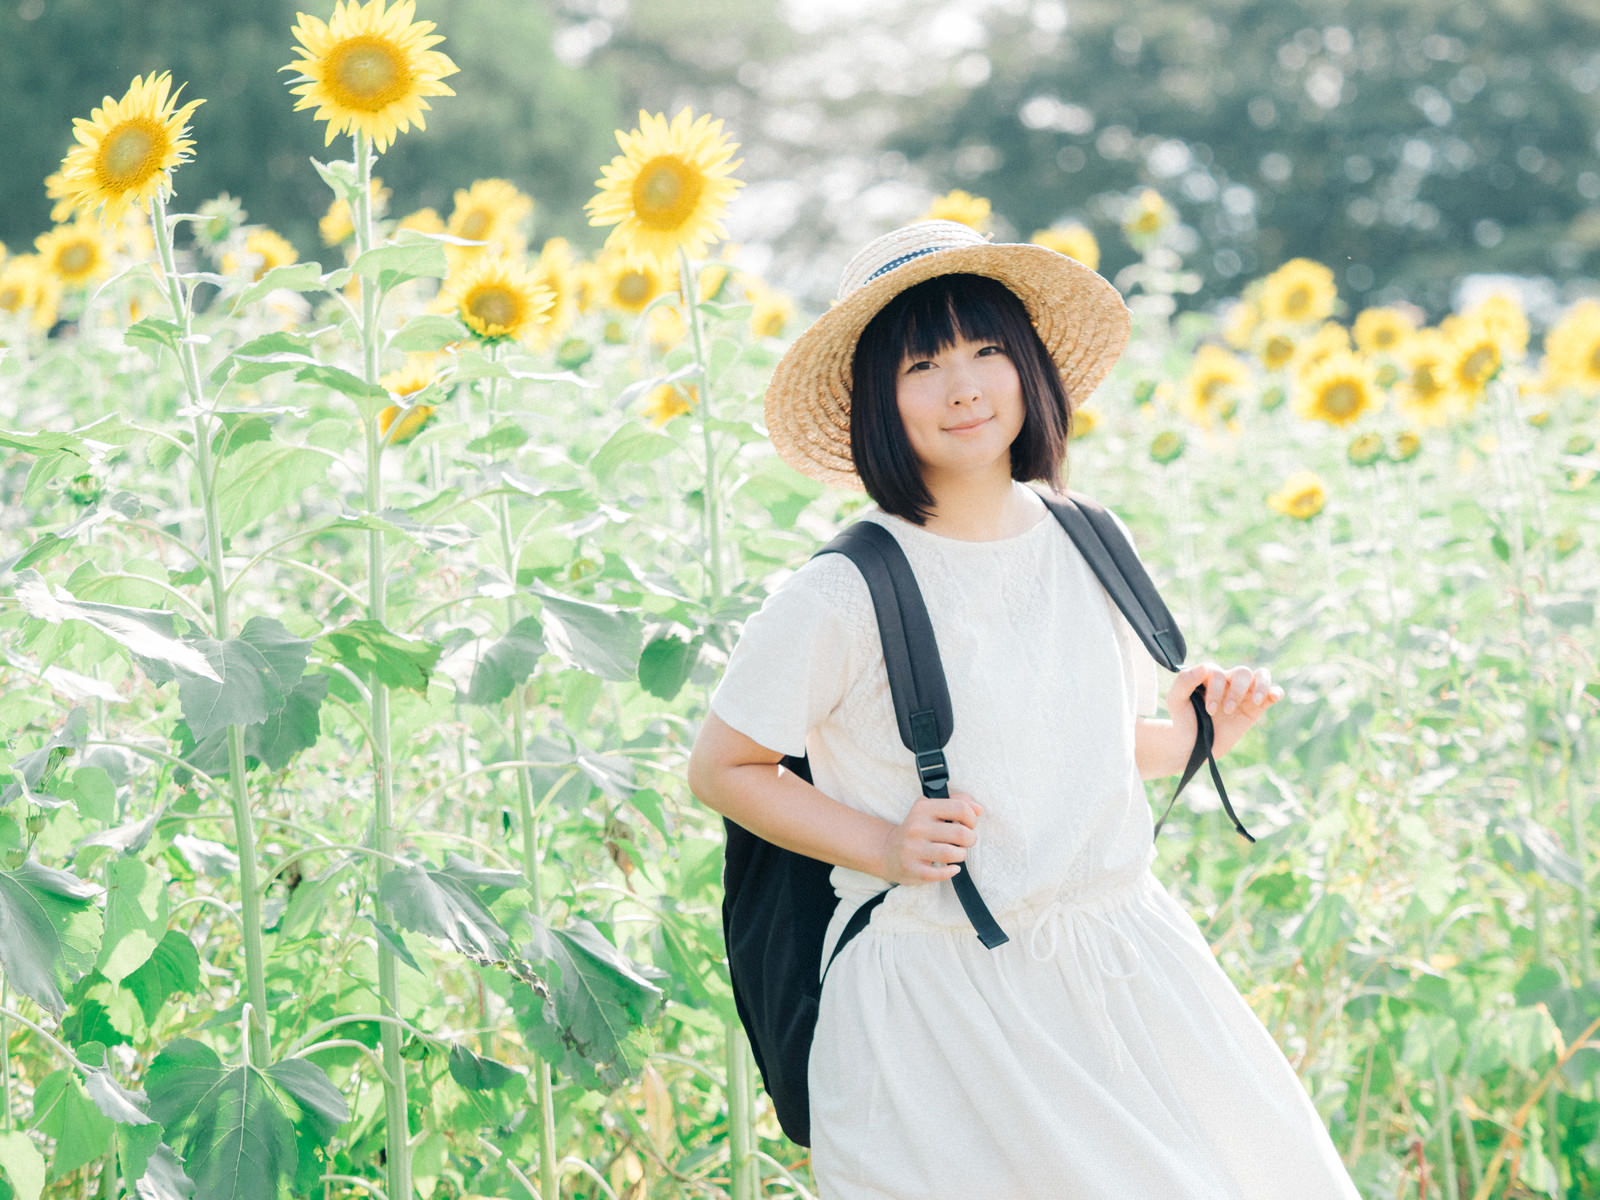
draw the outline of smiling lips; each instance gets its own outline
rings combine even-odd
[[[945,427],[943,432],[959,433],[971,431],[987,423],[994,418],[991,417],[984,417],[961,425]]]

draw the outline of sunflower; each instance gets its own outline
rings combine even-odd
[[[570,325],[577,308],[578,261],[568,241],[563,238],[552,238],[547,240],[533,266],[532,273],[535,282],[552,294],[550,313],[540,331],[541,341],[548,343],[557,340]]]
[[[330,23],[301,12],[292,32],[301,45],[294,50],[300,57],[282,69],[298,71],[292,92],[300,97],[294,109],[315,108],[314,118],[327,121],[325,144],[330,144],[337,133],[365,133],[379,153],[414,123],[419,130],[425,128],[424,114],[430,107],[425,97],[455,95],[441,80],[459,70],[448,56],[431,48],[445,39],[433,33],[434,22],[414,22],[414,0],[400,0],[386,11],[386,0],[337,0]]]
[[[454,206],[445,230],[454,237],[482,245],[447,245],[447,250],[454,261],[461,262],[486,253],[491,255],[520,256],[527,248],[527,239],[523,227],[533,214],[534,201],[505,179],[489,178],[475,181],[468,189],[455,191]]]
[[[630,262],[619,254],[609,254],[596,263],[596,279],[594,300],[604,307],[635,315],[641,313],[652,300],[666,290],[676,287],[676,272],[669,272],[650,262]]]
[[[654,426],[660,427],[675,417],[690,412],[698,397],[696,389],[691,385],[684,389],[672,383],[663,383],[652,389],[647,395],[644,406],[644,413]]]
[[[1573,306],[1546,335],[1545,344],[1547,369],[1553,385],[1573,387],[1588,392],[1600,391],[1600,301],[1584,300]]]
[[[1082,407],[1074,410],[1071,415],[1070,426],[1070,438],[1074,440],[1087,436],[1095,430],[1101,421],[1097,410],[1091,407]]]
[[[1408,312],[1394,307],[1365,308],[1357,317],[1353,329],[1355,344],[1363,352],[1369,354],[1395,355],[1415,330],[1416,323]]]
[[[247,234],[242,252],[224,254],[222,265],[223,273],[229,275],[249,273],[252,281],[258,281],[268,272],[278,267],[293,264],[299,260],[294,246],[279,234],[269,228],[261,227],[252,230]]]
[[[197,99],[177,107],[182,88],[172,94],[170,72],[134,78],[127,93],[118,101],[107,95],[89,119],[75,118],[73,133],[76,143],[64,157],[61,170],[63,195],[79,213],[99,213],[102,224],[115,225],[129,205],[145,206],[157,196],[171,194],[171,170],[189,159],[192,141],[185,137],[188,119],[203,101]]]
[[[41,265],[64,287],[82,287],[109,274],[113,249],[111,241],[96,221],[88,217],[80,216],[69,225],[61,225],[35,239]]]
[[[418,394],[438,380],[440,372],[439,355],[431,353],[409,353],[401,369],[383,375],[380,380],[383,387],[398,400],[405,400]]]
[[[1160,194],[1152,188],[1144,188],[1129,202],[1123,216],[1122,227],[1124,234],[1132,240],[1147,240],[1156,236],[1172,222],[1175,213]]]
[[[1333,320],[1323,323],[1314,333],[1297,344],[1293,364],[1294,373],[1301,375],[1313,370],[1334,355],[1351,353],[1352,345],[1349,330]]]
[[[47,199],[53,202],[50,214],[51,222],[57,224],[65,223],[72,214],[74,207],[73,197],[67,183],[64,171],[58,170],[46,176],[44,182]]]
[[[1267,504],[1277,512],[1298,520],[1310,520],[1322,511],[1326,502],[1326,490],[1320,478],[1314,471],[1302,471],[1289,476],[1278,489],[1267,497]]]
[[[1221,323],[1221,331],[1224,343],[1233,350],[1242,351],[1248,349],[1260,325],[1260,312],[1253,302],[1241,299],[1233,303],[1228,309]]]
[[[1208,428],[1231,417],[1237,409],[1241,391],[1250,384],[1250,372],[1244,361],[1223,347],[1212,344],[1200,346],[1183,385],[1180,402],[1180,409],[1195,423]]]
[[[745,294],[751,305],[750,326],[752,336],[758,339],[781,337],[787,325],[794,315],[794,305],[790,299],[754,276],[746,274],[742,278]]]
[[[446,224],[437,211],[430,206],[419,209],[401,218],[397,224],[397,230],[409,230],[430,235],[443,234],[447,232]]]
[[[386,406],[378,415],[379,432],[388,445],[401,445],[415,438],[432,420],[435,410],[432,405],[420,404],[407,406],[394,405]]]
[[[1300,325],[1306,325],[1325,320],[1332,314],[1337,300],[1337,291],[1332,270],[1324,265],[1305,258],[1294,258],[1285,263],[1263,279],[1260,304],[1264,315],[1268,320]]]
[[[1502,361],[1519,361],[1525,356],[1530,335],[1527,317],[1516,299],[1504,293],[1493,293],[1458,316],[1449,317],[1441,324],[1448,334],[1462,341],[1474,340],[1481,335],[1493,339]]]
[[[55,323],[59,298],[59,284],[43,263],[39,255],[13,255],[0,266],[0,312],[19,316],[26,314],[32,327],[41,331],[48,330]]]
[[[596,185],[601,190],[586,203],[592,226],[616,226],[607,237],[606,248],[619,250],[632,261],[669,265],[680,248],[692,257],[702,257],[711,242],[727,235],[721,217],[741,182],[730,177],[740,161],[731,158],[738,146],[725,138],[721,122],[705,114],[696,119],[684,108],[668,123],[664,115],[640,112],[640,128],[630,133],[615,132],[623,153],[608,163]]]
[[[552,293],[537,282],[527,268],[513,259],[484,257],[464,267],[446,282],[440,297],[441,306],[456,313],[476,335],[487,341],[530,341],[540,330],[540,326],[547,320],[554,301]]]
[[[1359,467],[1372,466],[1384,458],[1386,451],[1385,443],[1381,434],[1369,431],[1354,438],[1347,448],[1347,458],[1354,465]]]
[[[1400,413],[1422,425],[1436,427],[1446,424],[1458,411],[1457,398],[1448,382],[1448,362],[1453,352],[1451,342],[1438,329],[1423,329],[1408,339],[1403,350],[1402,361],[1406,369],[1396,390],[1396,406]]]
[[[988,198],[974,195],[962,189],[954,189],[934,199],[921,220],[947,220],[966,225],[980,232],[986,232],[991,225],[992,207]]]
[[[1149,448],[1150,457],[1156,462],[1163,465],[1169,464],[1181,456],[1186,446],[1186,442],[1182,434],[1173,430],[1167,430],[1158,434],[1152,441]]]
[[[1452,350],[1445,362],[1445,385],[1454,392],[1457,398],[1469,406],[1481,399],[1489,382],[1499,374],[1503,364],[1501,344],[1493,333],[1482,327],[1474,328],[1457,325],[1455,337],[1451,338]]]
[[[1079,261],[1092,270],[1097,269],[1100,261],[1100,250],[1095,236],[1085,225],[1074,223],[1070,225],[1035,231],[1029,240],[1034,244],[1042,246]]]
[[[1422,448],[1422,440],[1417,433],[1407,430],[1395,435],[1393,448],[1390,452],[1391,457],[1397,462],[1407,462],[1417,457]]]
[[[1294,402],[1295,411],[1304,418],[1324,421],[1340,428],[1348,426],[1365,414],[1382,406],[1383,398],[1377,387],[1371,365],[1357,355],[1347,352],[1335,352],[1298,377]]]

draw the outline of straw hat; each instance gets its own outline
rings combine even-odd
[[[771,439],[781,457],[800,472],[829,484],[860,489],[850,449],[851,366],[858,338],[871,319],[898,293],[935,276],[960,273],[988,276],[1004,284],[1022,300],[1042,341],[1057,366],[1070,401],[1080,406],[1112,367],[1128,341],[1131,317],[1118,291],[1096,272],[1057,252],[1032,244],[991,243],[964,223],[932,219],[903,227],[870,242],[845,267],[835,304],[792,344],[776,369],[765,396],[765,416]]]

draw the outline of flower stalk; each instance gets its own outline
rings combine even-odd
[[[193,419],[196,473],[205,530],[205,557],[202,564],[211,586],[213,633],[218,641],[227,639],[230,630],[229,598],[216,487],[216,467],[210,443],[220,425],[207,406],[192,330],[192,296],[178,275],[172,225],[159,190],[151,199],[150,214],[166,293],[179,334],[176,350]],[[246,970],[246,1002],[249,1013],[245,1050],[248,1061],[270,1063],[270,1023],[265,982],[262,907],[257,848],[247,780],[242,726],[227,727],[228,787],[238,849],[242,941]]]
[[[407,1071],[399,1028],[387,1022],[380,1029],[381,1056],[387,1080],[385,1088],[387,1189],[390,1196],[408,1198],[413,1196],[407,1091]],[[369,730],[374,766],[374,842],[380,858],[375,871],[384,870],[383,859],[395,856],[399,838],[395,823],[389,689],[375,671],[368,682],[370,698]],[[357,256],[371,250],[375,243],[372,197],[372,166],[374,157],[367,133],[357,129],[353,140],[356,172],[356,202],[353,209]],[[360,278],[360,334],[364,382],[375,386],[379,381],[380,291],[373,282]],[[367,531],[368,571],[367,616],[380,624],[386,621],[387,609],[384,532],[376,527]],[[376,421],[361,413],[366,457],[366,498],[368,510],[375,518],[382,508],[381,440]],[[399,1019],[398,963],[395,954],[380,942],[377,952],[379,1000],[386,1013]]]
[[[715,604],[722,599],[725,583],[722,570],[721,529],[722,520],[716,455],[713,437],[710,368],[706,349],[702,315],[698,306],[698,282],[687,254],[681,246],[678,251],[680,287],[689,322],[700,384],[697,414],[702,436],[705,477],[703,503],[706,550],[706,579],[709,599]]]

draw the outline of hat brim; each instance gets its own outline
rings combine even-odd
[[[803,474],[835,486],[862,489],[850,449],[851,370],[857,341],[870,320],[898,293],[935,276],[963,273],[986,276],[1001,282],[1020,298],[1061,376],[1068,398],[1074,407],[1081,405],[1109,372],[1127,344],[1131,327],[1129,312],[1118,291],[1101,276],[1075,260],[1042,246],[1018,243],[984,243],[935,251],[908,261],[850,292],[837,302],[792,344],[776,368],[765,398],[765,417],[771,441],[781,457]]]

